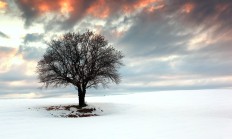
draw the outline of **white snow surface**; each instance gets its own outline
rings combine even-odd
[[[48,112],[37,108],[48,106],[77,104],[78,100],[77,98],[57,98],[35,99],[4,99],[0,100],[0,139],[232,139],[232,90],[205,90],[203,91],[165,91],[111,96],[85,97],[88,104],[102,110],[99,116],[79,118],[66,118],[54,117]]]

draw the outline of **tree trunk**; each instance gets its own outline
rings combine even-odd
[[[78,88],[79,104],[79,107],[83,107],[87,106],[85,102],[85,95],[86,91],[84,88],[83,90],[80,88]]]

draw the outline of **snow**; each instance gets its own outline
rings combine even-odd
[[[85,98],[90,105],[100,109],[104,111],[99,113],[99,116],[79,118],[68,118],[54,117],[47,111],[39,109],[46,106],[65,105],[75,104],[78,102],[77,98],[57,98],[35,99],[4,99],[0,100],[0,139],[45,139],[49,138],[54,139],[75,138],[86,139],[232,139],[232,90],[200,90],[198,91],[167,91],[144,93],[122,95],[90,97]]]

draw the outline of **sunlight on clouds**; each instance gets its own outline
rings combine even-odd
[[[10,65],[7,63],[1,63],[0,66],[0,73],[4,73],[8,71],[10,69]]]
[[[187,14],[191,13],[194,9],[195,7],[194,3],[187,3],[185,4],[184,4],[182,8],[182,12]]]
[[[9,86],[14,87],[24,86],[27,85],[27,82],[23,80],[24,81],[12,81],[8,83]]]
[[[180,58],[181,57],[177,55],[172,55],[168,56],[158,57],[153,57],[152,59],[152,57],[145,59],[137,58],[130,60],[129,58],[128,61],[125,63],[128,63],[127,66],[132,67],[143,65],[147,64],[149,65],[150,63],[163,62],[169,62],[171,64],[171,63],[173,64]],[[172,67],[173,66],[175,65],[172,65]]]
[[[164,8],[166,6],[163,4],[159,4],[161,5],[153,5],[147,8],[148,12],[154,12],[155,10],[159,10]]]
[[[171,77],[172,76],[166,76],[164,79],[166,80],[150,81],[145,82],[141,81],[137,81],[132,83],[131,82],[125,83],[126,86],[131,87],[141,86],[148,87],[174,87],[191,86],[201,86],[213,84],[218,85],[227,83],[232,82],[232,76],[224,77],[203,77],[193,78],[186,76],[183,79],[179,78],[179,76],[175,76]],[[162,76],[161,76],[162,78],[164,77]],[[193,75],[192,77],[194,77]]]
[[[18,55],[14,56],[9,60],[10,64],[15,65],[20,65],[24,63],[24,59],[23,59],[22,55]]]
[[[201,0],[190,1],[180,0],[169,1],[163,0],[121,0],[117,1],[103,0],[58,0],[54,1],[44,0],[0,0],[0,32],[4,35],[0,37],[0,67],[1,81],[8,86],[7,90],[12,90],[13,94],[10,97],[34,98],[38,96],[35,89],[38,85],[36,78],[36,70],[37,62],[33,60],[39,59],[47,46],[45,42],[57,37],[65,32],[72,31],[78,31],[82,32],[88,29],[105,36],[107,40],[125,53],[125,66],[122,70],[123,77],[122,78],[124,87],[139,88],[151,88],[155,90],[160,87],[162,89],[194,89],[198,86],[205,88],[219,88],[225,86],[231,86],[232,81],[231,68],[230,52],[231,36],[232,32],[231,25],[231,0],[213,2]],[[36,35],[30,39],[30,34],[42,35],[36,39]],[[23,90],[15,92],[19,88]],[[26,94],[16,94],[22,92]]]
[[[199,49],[205,46],[203,45],[199,45],[203,43],[204,44],[207,40],[207,34],[201,34],[199,35],[198,35],[190,40],[189,44],[189,48],[187,49],[192,50]]]
[[[24,68],[24,73],[28,76],[33,76],[37,73],[35,73],[37,62],[35,61],[27,61],[24,59],[22,54],[18,53],[18,49],[11,48],[13,49],[8,52],[0,52],[1,57],[0,58],[0,73],[4,73],[7,72],[13,68],[18,68],[19,66],[23,66]],[[15,83],[12,84],[15,85]],[[16,84],[18,84],[17,82]]]
[[[164,57],[155,58],[160,61],[165,61],[163,62],[168,61],[172,61],[180,57],[181,56],[175,55],[172,55]]]
[[[8,39],[0,38],[0,45],[2,46],[13,47],[17,47],[22,44],[23,40],[24,40],[25,34],[30,33],[43,33],[44,31],[43,25],[41,24],[36,23],[32,26],[29,28],[24,28],[24,24],[23,20],[18,20],[20,19],[16,17],[12,18],[11,16],[4,15],[0,15],[1,20],[2,19],[0,23],[0,31],[5,33],[5,34],[10,37]]]
[[[199,78],[199,75],[183,75],[179,74],[181,75],[168,74],[166,75],[159,76],[159,79],[164,80],[170,80],[183,79],[187,79],[191,78],[192,79]]]
[[[145,8],[149,7],[155,3],[163,2],[163,0],[138,0],[140,1],[136,1],[134,4],[130,5],[129,4],[123,5],[123,11],[126,13],[130,13],[135,12],[144,8]]]
[[[122,35],[130,29],[133,25],[133,20],[127,19],[127,22],[123,21],[126,19],[124,18],[126,17],[122,16],[121,17],[117,19],[114,21],[113,20],[112,26],[113,24],[116,28],[115,33],[116,31],[115,35],[118,37],[122,37]]]
[[[65,15],[68,14],[74,10],[73,7],[72,7],[70,2],[66,1],[61,1],[60,4],[61,8],[60,12]]]
[[[87,14],[89,14],[95,17],[97,17],[103,19],[107,18],[109,16],[110,12],[110,8],[111,7],[107,6],[107,2],[104,0],[95,1],[98,2],[94,4],[87,9]]]
[[[0,52],[1,56],[0,63],[1,61],[0,66],[0,73],[2,73],[6,72],[12,68],[12,66],[16,65],[20,65],[24,63],[24,62],[23,58],[21,54],[17,54],[18,50],[17,52],[17,49],[13,49],[9,52]]]
[[[1,72],[3,73],[8,71],[12,68],[15,68],[15,66],[23,65],[25,69],[24,70],[25,75],[30,76],[35,76],[36,74],[36,70],[37,62],[35,61],[25,61],[23,58],[23,56],[18,54],[19,55],[13,56],[4,62],[3,61],[0,65],[0,74]]]
[[[213,35],[215,31],[216,32],[217,31],[219,27],[218,25],[214,25],[209,28],[204,30],[204,29],[201,28],[203,27],[199,27],[195,33],[195,36],[189,40],[188,45],[188,50],[196,50],[209,46],[211,44],[217,43],[217,42],[230,40],[232,38],[228,37],[232,32],[232,30],[229,30],[223,34],[217,35]]]
[[[48,12],[49,10],[49,9],[48,5],[44,4],[42,4],[38,6],[38,9],[42,12]]]
[[[72,0],[60,0],[56,2],[56,4],[51,3],[53,2],[46,1],[42,1],[38,3],[35,1],[33,1],[35,5],[37,5],[39,6],[34,8],[38,8],[38,11],[42,12],[39,14],[45,13],[57,11],[60,12],[60,13],[65,15],[70,13],[70,12],[74,11],[73,5],[72,4]]]
[[[5,13],[5,9],[7,8],[7,3],[1,0],[0,1],[0,13]]]
[[[22,94],[23,93],[15,94],[17,93],[13,94],[14,93],[10,94],[9,94],[1,96],[1,98],[13,98],[22,99],[20,98],[27,99],[39,98],[43,97],[43,95],[39,93],[31,92],[32,93],[28,93]]]
[[[0,3],[0,9],[5,8],[6,8],[7,4],[7,3],[1,0]]]
[[[210,37],[208,33],[206,32],[207,33],[202,33],[197,35],[190,40],[188,44],[189,48],[188,46],[188,50],[195,50],[200,49],[207,46],[208,45],[213,43],[213,41]]]
[[[28,76],[32,76],[36,75],[36,70],[37,62],[35,61],[30,61],[28,62],[27,62],[25,74]]]
[[[36,87],[34,88],[39,87],[39,83],[35,80],[32,81],[28,80],[16,80],[18,81],[13,81],[7,82],[7,85],[11,87],[20,87],[27,88]]]
[[[22,38],[26,32],[26,31],[23,27],[23,21],[16,18],[13,18],[9,16],[1,15],[0,16],[1,20],[0,25],[0,30],[9,36],[9,39],[4,39],[4,40],[2,39],[0,43],[1,46],[6,46],[15,47],[19,45],[22,41]]]
[[[154,87],[160,87],[175,86],[183,86],[183,85],[185,86],[194,85],[194,80],[181,80],[177,79],[175,80],[171,80],[159,81],[155,82],[157,81],[150,82],[146,85],[150,87],[156,86]]]
[[[214,32],[218,32],[217,31],[220,27],[220,25],[213,25],[206,29],[202,29],[202,27],[199,27],[195,33],[195,36],[189,40],[188,45],[188,50],[198,50],[202,48],[207,47],[218,42],[223,42],[230,41],[231,39],[232,29],[228,29],[228,30],[223,32],[223,33],[214,34]]]

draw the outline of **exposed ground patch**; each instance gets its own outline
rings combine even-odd
[[[55,117],[72,118],[88,117],[95,116],[100,116],[98,115],[104,111],[99,108],[96,108],[92,106],[90,106],[82,107],[82,108],[77,105],[68,105],[64,106],[61,105],[57,106],[48,106],[40,108],[36,108],[38,109],[42,109],[45,110],[51,114],[49,115],[51,115]]]

